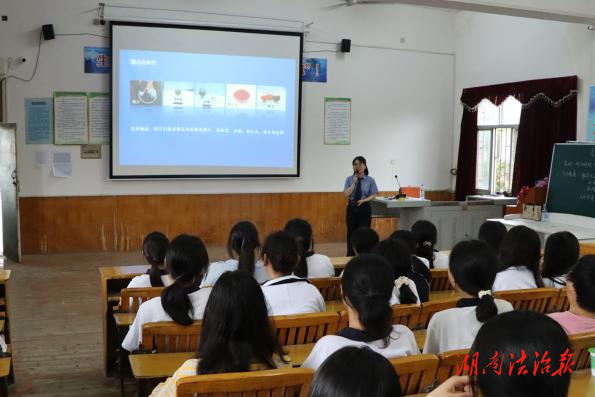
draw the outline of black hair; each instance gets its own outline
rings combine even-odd
[[[411,229],[416,245],[415,248],[415,255],[428,259],[430,269],[434,268],[434,249],[437,239],[437,230],[435,226],[432,222],[425,220],[419,220],[414,223]]]
[[[255,263],[255,251],[260,245],[258,231],[255,225],[248,221],[240,221],[234,225],[230,231],[227,246],[227,250],[230,257],[233,257],[234,251],[238,256],[238,269],[245,271],[250,275],[254,275]]]
[[[402,393],[397,372],[388,359],[372,350],[367,346],[359,347],[350,346],[339,349],[328,357],[317,370],[309,391],[309,397],[401,397]]]
[[[499,251],[501,243],[507,231],[506,227],[503,223],[496,221],[486,221],[480,226],[478,235],[478,239],[487,243],[497,252]]]
[[[568,280],[572,282],[576,295],[577,304],[583,309],[591,313],[595,313],[595,255],[585,255],[577,262],[568,275]]]
[[[297,218],[294,218],[286,223],[284,230],[292,235],[296,240],[300,249],[299,254],[300,258],[295,268],[294,273],[297,277],[307,278],[308,276],[307,258],[313,254],[313,241],[312,234],[313,234],[311,225],[305,220]]]
[[[496,277],[498,264],[496,254],[490,246],[485,242],[476,240],[458,242],[451,251],[449,263],[449,270],[459,288],[468,294],[477,297],[480,291],[490,291]],[[499,313],[491,294],[486,294],[481,297],[476,308],[476,317],[479,322],[483,322]]]
[[[165,312],[176,322],[183,325],[190,325],[193,321],[192,317],[194,309],[188,295],[192,291],[194,291],[202,279],[209,264],[209,260],[207,251],[203,243],[198,237],[184,234],[182,234],[173,239],[168,248],[166,256],[166,263],[174,282],[163,290],[161,296],[161,304]]]
[[[379,237],[376,231],[372,228],[363,226],[358,228],[352,233],[351,238],[351,243],[355,251],[359,254],[370,253],[375,245],[379,242]]]
[[[511,396],[518,397],[566,397],[570,380],[570,371],[555,376],[551,375],[558,369],[562,355],[570,349],[569,339],[563,329],[557,322],[543,314],[530,311],[511,311],[494,317],[485,322],[480,329],[470,350],[470,359],[477,353],[477,369],[471,377],[471,384],[474,395],[485,397]],[[525,352],[528,360],[524,372],[520,363],[514,364]],[[494,368],[494,358],[497,351],[498,357],[496,356],[497,368]],[[497,374],[498,367],[503,371],[502,375]],[[509,375],[508,369],[515,367]],[[545,364],[542,359],[549,360]],[[551,359],[551,368],[548,364]],[[547,351],[547,357],[543,356]]]
[[[412,255],[412,267],[413,271],[422,275],[423,275],[427,282],[431,284],[432,278],[431,273],[429,269],[418,257],[414,255],[416,245],[415,240],[411,231],[403,229],[401,229],[393,232],[390,236],[391,240],[392,239],[400,240],[406,243]]]
[[[541,254],[541,243],[537,232],[523,225],[511,228],[506,234],[502,242],[499,253],[499,272],[511,267],[515,267],[524,266],[533,273],[535,281],[537,287],[543,287],[544,285],[539,270],[539,265]]]
[[[391,265],[393,276],[392,274],[393,280],[395,280],[402,276],[408,276],[412,271],[412,256],[406,243],[400,240],[392,239],[389,238],[378,243],[373,250],[373,253],[382,257]],[[399,300],[401,304],[413,304],[418,303],[417,298],[408,285],[402,285],[399,290],[400,299]]]
[[[566,275],[579,258],[580,246],[577,238],[572,233],[565,231],[550,234],[546,241],[544,251],[544,258],[541,270],[541,274],[543,278],[551,278]]]
[[[252,362],[263,364],[266,368],[276,368],[273,355],[283,356],[283,351],[270,323],[265,299],[261,288],[250,273],[238,270],[233,272],[226,272],[221,275],[213,287],[205,309],[197,354],[200,359],[197,368],[197,374],[201,374],[248,371]]]
[[[390,300],[392,296],[393,285],[392,272],[389,263],[382,257],[371,254],[364,254],[353,258],[347,263],[341,280],[342,292],[343,297],[347,304],[357,312],[359,320],[365,328],[364,332],[369,340],[383,340],[385,348],[388,344],[388,340],[392,330],[392,309],[390,305]]]
[[[271,264],[274,271],[286,275],[291,274],[294,270],[300,258],[298,243],[292,235],[285,231],[272,232],[266,239],[261,252],[263,259],[266,254],[267,259]]]
[[[356,161],[358,161],[366,166],[366,169],[364,170],[364,174],[367,175],[369,174],[368,165],[367,167],[366,159],[362,156],[356,156],[352,161],[352,166],[354,165]]]
[[[150,283],[152,287],[157,287],[164,286],[163,281],[161,278],[162,272],[162,267],[164,263],[166,253],[169,243],[168,238],[162,233],[158,231],[153,231],[145,236],[143,243],[142,252],[145,259],[151,265],[149,272]]]

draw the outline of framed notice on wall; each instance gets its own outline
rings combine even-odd
[[[325,113],[324,122],[324,144],[331,145],[350,145],[351,121],[351,98],[335,98],[325,97],[324,108]]]

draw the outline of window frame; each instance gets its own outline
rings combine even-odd
[[[518,124],[504,124],[500,125],[477,125],[477,133],[479,137],[480,131],[490,131],[490,152],[489,175],[489,190],[475,188],[476,194],[487,195],[493,195],[497,194],[495,183],[496,176],[495,173],[495,158],[494,147],[496,131],[498,129],[510,129],[512,133],[511,140],[515,133],[518,140]],[[511,152],[511,158],[512,172],[514,172],[514,159]],[[479,163],[476,163],[476,174],[475,183],[477,186],[477,171]],[[502,119],[500,114],[498,119]],[[511,151],[513,145],[511,141]]]

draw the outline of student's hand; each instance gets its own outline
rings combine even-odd
[[[469,378],[468,376],[453,376],[448,379],[426,396],[427,397],[473,397],[473,392],[472,394]]]
[[[357,172],[356,174],[355,172],[352,178],[352,185],[353,185],[357,184],[358,180]]]
[[[363,199],[361,199],[357,201],[356,205],[359,206],[365,203],[366,201]]]

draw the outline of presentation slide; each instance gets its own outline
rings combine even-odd
[[[299,160],[300,74],[302,35],[297,33],[178,27],[113,22],[112,29],[113,74],[112,78],[113,118],[111,178],[161,178],[287,176],[299,176]]]

